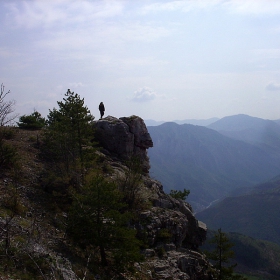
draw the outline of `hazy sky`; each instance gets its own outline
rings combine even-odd
[[[117,117],[137,115],[145,119],[163,120],[202,119],[232,115],[241,113],[268,119],[280,119],[280,0],[274,0],[120,0],[112,1],[86,0],[0,0],[0,56],[1,60],[0,81],[6,88],[11,90],[9,97],[16,100],[16,111],[20,114],[31,114],[35,108],[45,116],[62,99],[68,88],[82,96],[94,116],[99,117],[98,104],[103,101],[106,108],[105,116],[110,115]]]

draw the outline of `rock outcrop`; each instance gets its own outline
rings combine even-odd
[[[137,156],[141,161],[143,172],[142,180],[143,184],[139,195],[151,202],[151,207],[139,213],[140,218],[139,222],[136,226],[139,235],[146,238],[149,247],[143,252],[146,257],[146,262],[135,265],[140,273],[145,275],[146,279],[198,279],[205,280],[214,279],[212,275],[212,268],[204,255],[198,252],[198,247],[205,241],[207,229],[205,224],[199,221],[194,217],[191,205],[184,201],[175,199],[164,193],[161,183],[151,178],[148,173],[150,165],[146,150],[154,145],[152,140],[142,119],[136,116],[118,119],[110,116],[95,122],[96,137],[103,148],[102,152],[113,162],[112,168],[119,174],[125,167],[125,161],[132,156]],[[116,160],[120,163],[116,165]]]
[[[150,167],[146,149],[153,147],[153,143],[145,124],[143,120],[137,116],[125,117],[119,119],[111,116],[109,116],[96,122],[95,121],[96,138],[109,155],[118,159],[124,160],[128,160],[132,157],[137,157],[141,161],[143,172],[148,173]]]

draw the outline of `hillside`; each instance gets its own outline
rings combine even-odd
[[[277,176],[263,183],[252,186],[251,187],[239,188],[232,191],[229,196],[240,196],[248,194],[248,195],[261,192],[262,191],[268,192],[269,191],[273,191],[273,190],[278,188],[280,180],[280,175]]]
[[[76,164],[69,170],[71,177],[65,176],[64,165],[70,162],[57,162],[53,156],[59,151],[50,145],[50,152],[46,153],[45,130],[33,131],[16,128],[1,128],[1,146],[6,152],[1,154],[0,193],[0,241],[1,258],[0,267],[0,278],[13,280],[18,279],[61,279],[65,280],[92,279],[159,279],[186,279],[193,277],[208,280],[213,272],[208,261],[203,254],[199,253],[198,248],[206,238],[206,225],[195,219],[190,205],[165,194],[160,183],[150,178],[148,173],[149,163],[146,150],[153,144],[142,119],[133,116],[120,119],[110,117],[94,122],[96,136],[99,143],[93,142],[95,149],[88,146],[84,147],[86,154],[90,160],[86,173],[100,174],[92,181],[94,185],[83,186],[80,175],[72,171],[78,171],[80,166]],[[90,226],[98,208],[87,216],[86,207],[91,200],[90,209],[95,206],[93,200],[105,190],[108,194],[97,200],[96,205],[103,202],[101,223],[102,235],[98,236],[94,226]],[[95,243],[96,238],[106,245],[104,249],[107,263],[102,262],[100,243]],[[129,159],[133,155],[142,159],[139,166]],[[125,201],[119,201],[119,189],[126,195]],[[133,202],[127,211],[126,205],[132,198]],[[59,146],[63,138],[57,138]],[[86,196],[88,191],[95,195]],[[74,201],[83,201],[82,205]],[[128,216],[131,222],[125,222]],[[102,188],[98,188],[100,181]],[[114,223],[110,223],[113,216]],[[141,259],[137,257],[141,252]],[[114,188],[118,186],[118,191]],[[113,188],[112,193],[109,188]],[[112,208],[117,206],[122,208]]]
[[[228,197],[205,210],[196,214],[196,217],[205,221],[210,229],[216,229],[221,228],[225,231],[230,232],[238,232],[254,238],[270,241],[280,245],[280,214],[279,216],[280,208],[280,181],[273,181],[262,184],[250,189],[247,194],[233,197]]]
[[[166,123],[159,126],[147,127],[154,143],[154,147],[148,151],[151,165],[151,176],[161,181],[164,187],[164,190],[168,192],[172,189],[178,189],[182,190],[185,188],[190,190],[190,194],[188,199],[196,210],[202,209],[207,206],[212,202],[227,195],[233,190],[241,187],[250,186],[265,181],[279,174],[280,166],[280,158],[254,145],[226,137],[214,130],[204,127],[184,124],[180,125],[173,123]]]
[[[244,274],[249,277],[255,277],[251,279],[258,279],[273,280],[280,279],[280,267],[279,263],[280,255],[280,246],[274,243],[269,242],[252,238],[236,232],[228,232],[226,234],[230,241],[234,245],[232,249],[234,253],[234,258],[232,262],[237,264],[236,270],[240,273]],[[201,248],[201,250],[206,250],[210,251],[214,248],[212,244],[207,241]],[[208,238],[209,240],[213,237],[215,232],[212,230],[208,230]]]

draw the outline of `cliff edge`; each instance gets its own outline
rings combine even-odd
[[[125,161],[132,157],[138,157],[141,163],[143,184],[139,194],[151,202],[151,207],[140,212],[140,221],[137,227],[139,232],[145,232],[149,247],[144,252],[146,259],[146,263],[138,264],[138,268],[141,273],[150,274],[151,279],[212,279],[211,266],[205,256],[198,251],[198,247],[204,242],[206,238],[207,228],[205,224],[197,220],[193,214],[191,205],[184,201],[175,199],[169,195],[164,193],[163,188],[160,182],[149,177],[149,170],[150,166],[147,154],[147,149],[153,147],[153,143],[144,122],[140,117],[136,116],[127,117],[119,119],[109,116],[101,120],[95,122],[96,137],[102,147],[101,151],[107,158],[116,174],[125,168]]]

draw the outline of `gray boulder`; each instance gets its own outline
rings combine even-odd
[[[108,155],[115,157],[115,159],[123,160],[128,160],[134,157],[140,160],[143,172],[148,173],[150,168],[149,161],[147,154],[147,148],[153,147],[153,143],[149,133],[144,122],[141,118],[137,116],[125,117],[119,119],[111,116],[107,116],[106,118],[96,121],[94,124],[96,138]]]

